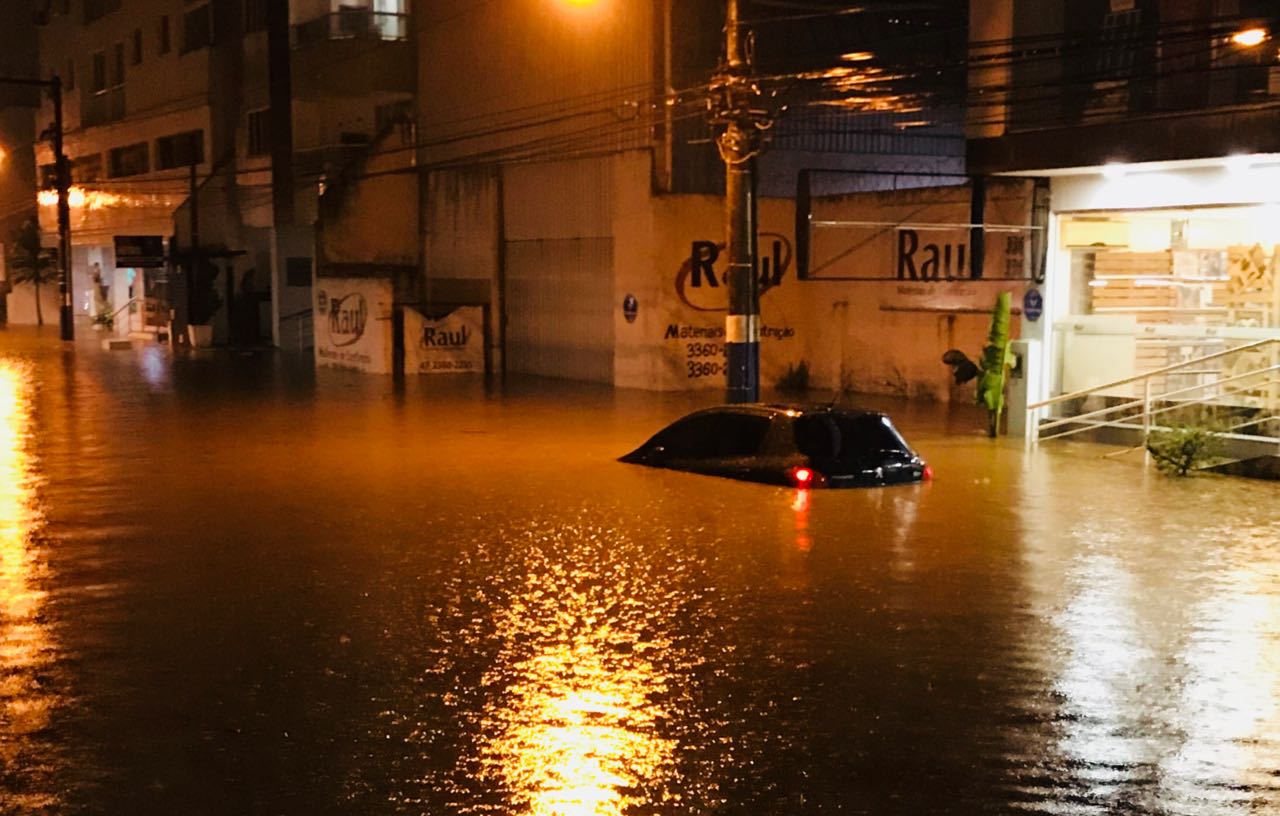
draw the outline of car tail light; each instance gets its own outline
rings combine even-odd
[[[796,467],[791,470],[791,475],[797,486],[804,487],[808,487],[813,483],[814,477],[814,473],[810,468],[804,467]]]
[[[931,481],[934,477],[934,471],[932,467],[933,466],[925,465],[922,471],[922,479],[926,481]]]

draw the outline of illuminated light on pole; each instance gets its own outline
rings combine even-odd
[[[1230,38],[1232,43],[1244,47],[1254,47],[1263,43],[1269,38],[1269,33],[1266,28],[1257,27],[1237,31]]]

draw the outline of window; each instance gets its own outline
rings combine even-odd
[[[84,183],[98,181],[103,177],[103,165],[101,153],[78,156],[71,161],[71,179],[73,183]]]
[[[794,431],[797,448],[806,455],[819,458],[833,458],[844,463],[851,463],[860,459],[887,451],[902,453],[910,449],[886,418],[874,414],[860,415],[831,414],[802,417],[795,422]]]
[[[146,141],[123,147],[112,149],[109,154],[109,178],[115,178],[142,174],[149,171],[149,145]]]
[[[244,0],[244,12],[243,17],[245,34],[267,29],[267,0]]]
[[[312,260],[308,257],[286,257],[286,285],[293,287],[308,287],[312,285]]]
[[[114,49],[113,70],[111,78],[111,87],[118,87],[124,84],[125,76],[125,46],[122,42],[116,44]]]
[[[157,170],[165,170],[201,164],[204,160],[202,130],[194,130],[161,138],[156,141],[156,160],[155,165]]]
[[[270,154],[270,130],[269,109],[249,112],[247,121],[248,141],[248,156],[264,156]]]
[[[105,52],[100,52],[93,53],[92,58],[91,85],[90,90],[95,93],[100,93],[105,91],[107,87],[106,68],[106,57]]]
[[[411,100],[403,100],[379,105],[375,109],[375,129],[378,134],[388,133],[393,125],[412,123]]]
[[[158,33],[158,53],[163,54],[167,54],[171,49],[170,20],[169,15],[164,15],[159,18]]]
[[[759,450],[772,423],[768,417],[727,412],[697,415],[683,420],[663,431],[653,440],[655,445],[662,446],[668,458],[689,458],[698,459],[743,457],[753,455]]]
[[[183,18],[182,46],[181,53],[187,53],[212,45],[212,31],[210,11],[208,4],[197,7],[184,13]]]
[[[121,0],[84,0],[84,12],[83,17],[85,25],[91,23],[110,13],[117,11],[121,8]]]
[[[136,27],[133,34],[132,49],[132,57],[131,64],[136,65],[141,64],[143,57],[143,43],[142,30]]]

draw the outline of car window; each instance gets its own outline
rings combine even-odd
[[[663,447],[667,456],[687,458],[716,458],[749,456],[758,452],[767,434],[771,421],[768,417],[729,413],[712,413],[699,415],[679,421],[656,435],[653,440],[654,445]]]
[[[893,427],[886,417],[875,415],[851,416],[835,415],[835,421],[840,431],[841,445],[840,457],[844,458],[882,451],[909,451],[908,445]]]
[[[720,417],[714,432],[716,438],[714,455],[722,457],[742,457],[754,455],[760,450],[771,424],[771,419],[763,416],[736,414],[725,414]]]
[[[852,459],[881,451],[908,451],[909,447],[885,417],[874,415],[853,416],[837,414],[803,416],[794,423],[795,442],[799,451],[809,456],[845,460]]]

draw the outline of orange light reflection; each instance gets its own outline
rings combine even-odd
[[[41,521],[34,505],[33,472],[27,445],[30,434],[30,402],[32,390],[28,372],[0,360],[0,713],[0,767],[19,767],[33,736],[48,726],[55,696],[41,689],[38,677],[51,660],[52,644],[46,627],[40,619],[45,593],[39,587],[45,576],[45,568],[31,546],[32,534]],[[40,806],[52,800],[39,795],[22,797],[24,805]]]
[[[485,751],[489,772],[498,778],[523,812],[543,816],[619,816],[644,800],[641,792],[658,781],[672,757],[674,743],[656,732],[665,711],[652,700],[667,687],[664,677],[644,655],[665,645],[645,642],[622,621],[602,614],[609,601],[574,591],[557,597],[553,612],[547,593],[531,584],[529,595],[518,604],[509,626],[527,631],[528,614],[538,608],[540,650],[515,666],[517,678],[502,708],[491,715],[488,729],[494,736]],[[626,592],[620,587],[596,587],[596,593]],[[626,598],[608,599],[621,606],[630,603]]]

